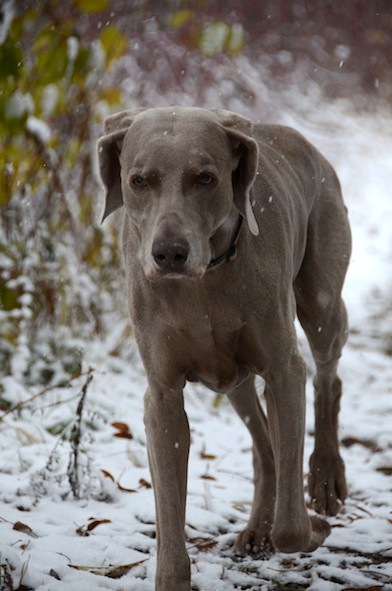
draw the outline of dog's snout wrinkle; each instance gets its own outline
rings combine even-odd
[[[177,238],[175,239],[163,239],[154,241],[152,248],[152,255],[157,265],[162,269],[170,271],[179,271],[184,267],[189,255],[189,244],[184,238]]]

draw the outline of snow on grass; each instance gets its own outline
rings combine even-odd
[[[392,589],[392,558],[391,483],[392,461],[390,420],[392,407],[391,358],[387,356],[383,336],[392,330],[380,311],[391,306],[392,212],[389,187],[392,176],[392,139],[381,116],[351,114],[346,106],[326,106],[321,109],[282,113],[281,120],[299,129],[327,155],[340,175],[353,229],[354,254],[344,293],[353,329],[340,366],[344,387],[340,426],[340,433],[349,486],[349,498],[339,514],[329,520],[333,531],[321,548],[311,554],[276,554],[261,560],[236,557],[233,548],[235,538],[247,522],[252,500],[251,443],[248,433],[224,399],[213,406],[215,395],[198,386],[187,388],[186,403],[192,434],[186,528],[188,550],[191,557],[193,589],[201,591],[274,590],[336,591],[346,589]],[[18,588],[40,591],[81,591],[104,590],[151,591],[154,587],[155,557],[155,518],[142,415],[145,378],[138,358],[131,346],[128,357],[109,356],[113,343],[89,343],[85,361],[85,373],[67,385],[40,393],[38,388],[24,389],[16,379],[8,378],[3,395],[15,405],[24,401],[16,411],[6,415],[0,424],[0,555],[1,570],[0,589]],[[93,369],[93,379],[86,389],[78,463],[80,498],[75,499],[70,489],[72,447],[70,439],[89,364]],[[306,474],[313,441],[311,370],[307,390],[308,404],[304,470]],[[300,342],[309,367],[313,367],[303,335]]]

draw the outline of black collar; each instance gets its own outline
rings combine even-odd
[[[221,255],[215,258],[212,258],[207,266],[207,271],[214,268],[218,267],[224,263],[233,261],[237,255],[237,244],[239,237],[241,226],[243,221],[243,217],[239,216],[236,228],[231,242],[229,247],[227,251]]]

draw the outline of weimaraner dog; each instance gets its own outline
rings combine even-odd
[[[188,459],[190,432],[182,398],[185,382],[201,382],[213,391],[226,394],[252,435],[255,493],[249,523],[237,539],[237,551],[262,556],[267,550],[311,552],[319,546],[331,531],[325,520],[308,515],[304,499],[303,458],[305,415],[305,364],[299,352],[294,320],[297,315],[308,338],[316,365],[315,390],[315,448],[310,460],[308,489],[317,513],[334,516],[347,495],[344,465],[339,453],[337,429],[341,390],[336,368],[347,336],[347,314],[340,295],[352,247],[347,215],[335,171],[319,152],[298,133],[284,126],[255,124],[229,111],[177,107],[144,109],[122,112],[105,119],[105,134],[99,141],[100,174],[106,189],[105,217],[124,204],[123,246],[128,283],[130,317],[149,383],[145,398],[145,424],[156,505],[158,553],[156,591],[190,591],[190,564],[184,541]],[[264,378],[267,419],[260,405],[254,384],[255,374]]]

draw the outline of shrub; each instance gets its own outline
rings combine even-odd
[[[49,382],[56,370],[56,363],[66,373],[76,372],[80,361],[79,339],[104,333],[102,309],[108,306],[107,290],[115,293],[118,263],[117,234],[109,226],[101,227],[97,215],[97,195],[100,189],[94,170],[96,138],[103,114],[120,101],[121,95],[118,89],[101,85],[102,74],[125,52],[126,42],[119,30],[110,25],[100,28],[96,25],[97,11],[106,8],[107,1],[76,0],[71,3],[50,2],[44,12],[34,7],[13,15],[11,3],[6,5],[0,49],[0,217],[0,363],[5,374],[15,373],[28,380]]]

